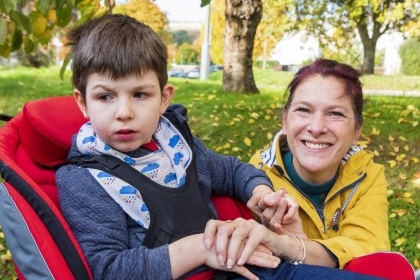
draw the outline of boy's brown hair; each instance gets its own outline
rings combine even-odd
[[[162,90],[168,79],[167,68],[167,62],[168,56],[166,46],[155,32],[148,26],[129,16],[118,14],[107,14],[100,17],[90,20],[79,26],[69,31],[67,35],[68,42],[66,45],[71,47],[73,76],[72,78],[73,86],[79,90],[85,97],[87,80],[90,74],[96,73],[108,75],[112,79],[122,78],[132,74],[136,74],[140,77],[152,70],[157,76]]]

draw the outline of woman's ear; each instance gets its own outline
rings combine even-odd
[[[162,114],[165,113],[166,110],[170,104],[172,100],[172,98],[175,92],[174,87],[172,84],[166,84],[163,89],[161,95],[160,113]]]
[[[78,89],[74,89],[73,91],[73,95],[75,99],[78,106],[85,118],[89,118],[87,112],[86,103],[84,98],[81,93]]]
[[[282,134],[285,135],[287,134],[287,112],[288,111],[284,110],[282,112]]]
[[[353,140],[353,144],[356,145],[357,145],[359,139],[361,134],[362,126],[361,124],[360,126],[358,125],[355,130],[355,135]]]

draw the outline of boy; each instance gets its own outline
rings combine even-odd
[[[121,279],[168,279],[188,276],[203,270],[205,264],[218,269],[217,256],[214,248],[206,250],[203,243],[203,231],[208,220],[218,218],[209,196],[212,192],[239,198],[255,210],[264,203],[264,197],[273,194],[270,182],[263,172],[233,157],[221,156],[205,148],[200,140],[191,136],[182,114],[183,107],[167,109],[174,93],[173,85],[167,84],[167,51],[165,45],[149,27],[127,16],[110,14],[89,21],[68,33],[68,45],[72,47],[74,96],[84,116],[89,120],[74,137],[69,159],[73,163],[60,168],[56,175],[62,211],[82,248],[96,279],[116,278]],[[131,185],[117,174],[101,171],[101,163],[84,168],[82,163],[94,159],[102,160],[107,157],[113,163],[116,158],[136,169],[139,175]],[[258,264],[269,267],[276,267],[280,261],[277,257],[267,253],[263,262]],[[233,265],[232,271],[250,278],[254,276],[244,266]],[[137,181],[142,191],[136,189]]]

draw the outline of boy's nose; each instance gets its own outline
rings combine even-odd
[[[123,102],[119,102],[118,107],[116,113],[116,119],[122,120],[126,120],[131,119],[134,117],[134,112],[131,105],[127,102],[121,101]]]

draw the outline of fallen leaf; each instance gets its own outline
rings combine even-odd
[[[391,168],[393,168],[397,165],[397,161],[393,160],[389,160],[391,161],[387,161]]]
[[[408,198],[412,197],[412,193],[408,192],[406,192],[402,195],[406,198]]]
[[[399,162],[405,159],[406,158],[406,154],[400,154],[396,156],[396,160]]]
[[[7,249],[6,254],[0,256],[0,260],[2,264],[3,262],[3,264],[7,262],[12,260],[12,257],[9,249],[8,251]]]
[[[413,179],[412,182],[413,186],[416,187],[420,188],[420,178],[415,178],[417,179]]]
[[[250,114],[251,117],[255,119],[258,119],[260,116],[258,113],[254,112]]]
[[[395,240],[395,246],[400,246],[404,244],[406,240],[403,236],[402,238],[399,238]]]
[[[372,130],[371,135],[374,135],[375,136],[380,134],[380,130],[375,127],[372,127]]]
[[[368,142],[366,141],[358,141],[358,145],[362,147],[364,149],[368,148],[367,147]]]
[[[253,144],[252,143],[251,139],[250,139],[247,137],[245,137],[244,140],[245,145],[249,147]]]

